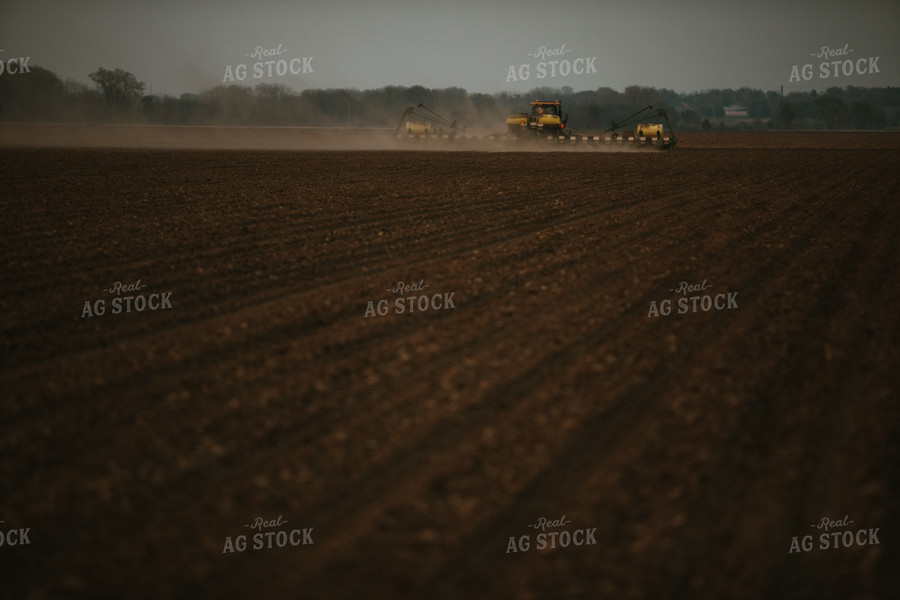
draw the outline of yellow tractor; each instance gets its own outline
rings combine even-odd
[[[510,134],[521,135],[528,133],[534,134],[563,135],[568,116],[562,115],[560,100],[544,101],[535,100],[531,103],[531,113],[520,113],[508,116],[506,121]]]

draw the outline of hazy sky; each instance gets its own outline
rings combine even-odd
[[[835,86],[900,86],[900,3],[896,0],[817,1],[567,0],[325,0],[318,3],[281,0],[88,0],[81,2],[50,0],[0,0],[0,60],[29,55],[29,64],[46,67],[61,77],[89,83],[88,74],[99,67],[124,69],[133,73],[156,94],[196,93],[223,83],[229,66],[237,84],[279,83],[294,89],[350,87],[364,89],[393,85],[456,86],[472,92],[526,91],[539,86],[568,87],[581,90],[637,84],[689,92],[713,88],[820,89]],[[263,64],[254,78],[254,63],[284,60],[282,75]],[[260,58],[250,57],[257,45],[282,54]],[[816,56],[824,46],[847,53],[826,58]],[[245,80],[238,81],[234,68],[245,64]],[[840,60],[836,77],[832,66],[820,63]],[[790,81],[793,65],[798,67],[799,80]],[[846,60],[852,60],[851,76],[844,75]],[[549,55],[536,56],[543,46]]]

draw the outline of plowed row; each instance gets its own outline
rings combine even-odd
[[[840,150],[841,134],[815,134],[762,149],[757,138],[703,138],[669,153],[228,151],[0,149],[0,234],[6,263],[1,275],[0,527],[30,527],[31,546],[0,547],[3,587],[17,597],[603,598],[887,598],[900,592],[897,572],[900,361],[900,210],[895,199],[900,150],[875,133]],[[313,527],[314,545],[223,553],[227,538],[250,533],[249,522],[281,515],[290,529]],[[879,528],[880,544],[789,554],[792,537],[818,533],[811,525],[847,515],[856,529]],[[737,308],[652,317],[651,302],[682,297],[671,291],[680,283],[707,284],[708,294],[736,293]],[[111,315],[109,286],[139,280],[145,294],[170,292],[172,309]],[[596,545],[537,550],[535,521],[566,516],[568,530],[596,528]],[[393,311],[396,282],[427,284],[421,293],[449,295],[455,308],[398,314]],[[83,317],[84,303],[104,298],[104,316]],[[528,552],[509,552],[509,539],[531,536]],[[367,306],[388,299],[389,314],[366,317]]]

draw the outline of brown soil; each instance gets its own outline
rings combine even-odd
[[[30,546],[0,547],[3,593],[18,598],[748,598],[897,598],[900,477],[900,316],[900,207],[896,201],[900,155],[896,134],[714,134],[683,134],[676,152],[598,152],[232,151],[0,148],[0,237],[5,259],[0,279],[0,529],[30,528]],[[227,538],[255,533],[244,525],[280,517],[287,523],[264,531],[312,528],[313,545],[223,553]],[[848,516],[852,524],[837,530],[877,529],[878,544],[823,550],[813,523]],[[142,295],[170,293],[171,309],[112,314],[112,283],[139,281]],[[595,529],[596,544],[538,550],[534,522],[564,517],[569,524],[551,531]],[[648,317],[653,301],[730,293],[738,307]],[[452,294],[453,309],[394,313],[395,283],[425,283],[410,295]],[[815,534],[814,550],[790,554],[792,538]],[[366,317],[369,301],[390,300],[390,314]],[[83,316],[86,301],[107,303],[103,316]],[[508,552],[510,539],[529,535],[527,552]],[[672,291],[683,281],[708,288],[685,296]]]

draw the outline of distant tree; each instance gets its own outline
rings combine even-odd
[[[425,103],[426,105],[431,102],[432,94],[431,90],[420,85],[414,85],[405,89],[403,93],[407,103],[414,105],[418,103]]]
[[[6,106],[7,118],[28,120],[35,119],[48,119],[52,120],[62,115],[66,106],[66,91],[63,82],[52,72],[34,64],[30,69],[28,76],[0,77],[0,105]]]
[[[467,91],[463,88],[457,87],[453,87],[434,91],[439,94],[440,98],[443,103],[455,103],[465,102],[469,95]]]
[[[624,92],[624,96],[626,101],[633,104],[637,107],[645,105],[650,105],[654,104],[659,96],[655,89],[637,85],[626,86]]]
[[[827,129],[838,129],[844,126],[847,120],[848,111],[846,105],[842,99],[834,96],[824,96],[816,99],[814,102],[816,116]]]
[[[143,93],[145,86],[144,82],[139,82],[133,74],[118,68],[111,70],[100,68],[88,77],[100,88],[108,105],[115,108],[125,108],[131,105],[140,98]]]
[[[623,100],[622,94],[611,88],[607,87],[600,87],[595,92],[597,104],[603,106],[621,103]]]
[[[540,87],[525,92],[469,93],[463,88],[432,89],[421,86],[388,86],[376,89],[308,89],[298,92],[282,84],[265,83],[253,87],[240,85],[220,86],[194,95],[143,97],[144,84],[126,71],[101,69],[91,74],[92,86],[71,80],[61,81],[52,73],[34,65],[28,77],[0,77],[0,120],[108,120],[111,114],[141,117],[153,123],[276,125],[346,125],[351,123],[393,127],[405,107],[423,104],[464,126],[494,127],[508,115],[528,110],[529,100],[562,98],[572,129],[605,129],[648,105],[666,110],[675,129],[725,129],[723,107],[733,105],[747,106],[752,122],[739,125],[744,128],[761,127],[850,127],[869,129],[900,126],[900,88],[829,88],[824,94],[812,90],[786,93],[783,105],[781,94],[750,89],[716,89],[687,93],[634,85],[620,92],[608,87],[579,91],[569,87]]]
[[[82,120],[93,121],[101,118],[106,109],[102,95],[99,91],[81,82],[68,78],[63,83],[66,96],[67,112],[69,120]]]
[[[70,96],[90,96],[92,95],[96,97],[96,92],[92,91],[88,86],[71,78],[67,78],[63,84],[66,94]]]
[[[765,117],[770,117],[771,114],[768,103],[764,100],[759,99],[748,102],[748,116],[756,118]]]
[[[470,101],[476,110],[493,110],[496,102],[496,97],[489,94],[479,93],[473,93],[470,97]]]
[[[680,113],[681,121],[681,128],[684,129],[694,130],[699,128],[701,124],[700,116],[693,110],[687,109]]]
[[[562,94],[562,90],[546,86],[544,87],[539,87],[529,90],[528,95],[534,100],[550,100],[559,99]]]
[[[140,109],[143,116],[151,121],[156,121],[159,117],[159,110],[162,103],[160,97],[152,95],[144,96],[140,99],[139,104]]]
[[[780,122],[784,128],[791,129],[797,117],[796,111],[792,104],[788,103],[784,103],[782,112],[778,116]]]
[[[659,97],[659,99],[655,101],[660,104],[663,103],[669,104],[675,106],[680,105],[683,101],[682,94],[666,88],[662,88],[656,91]]]
[[[861,129],[880,128],[884,126],[885,122],[885,116],[883,110],[872,107],[869,102],[862,101],[852,102],[849,108],[849,118],[854,127]]]
[[[255,86],[255,91],[258,98],[267,102],[278,102],[291,95],[292,91],[284,85],[271,83],[262,83]]]

